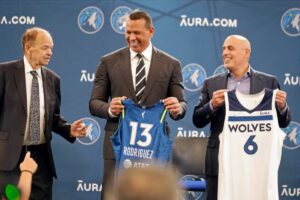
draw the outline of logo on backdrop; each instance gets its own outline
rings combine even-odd
[[[299,184],[298,186],[296,181],[296,185],[291,186],[287,184],[283,184],[282,187],[281,197],[292,197],[294,199],[298,199],[294,197],[300,197],[300,189]]]
[[[289,125],[289,126],[283,129],[282,129],[287,135],[284,141],[284,142],[283,146],[287,149],[294,150],[292,149],[296,149],[300,147],[300,124],[296,122],[292,121]]]
[[[114,31],[120,34],[124,34],[125,32],[125,22],[127,18],[132,11],[132,9],[128,7],[124,6],[119,6],[121,7],[117,7],[112,13],[110,19],[111,25]]]
[[[84,118],[82,119],[85,126],[86,126],[87,132],[86,136],[81,138],[77,138],[77,141],[84,145],[91,145],[98,141],[99,137],[100,139],[101,131],[100,126],[97,121],[91,118]]]
[[[183,80],[183,84],[186,90],[193,92],[200,90],[204,81],[206,77],[206,72],[202,66],[198,64],[194,63],[193,63],[186,65],[182,70]]]
[[[183,200],[199,200],[203,195],[203,193],[199,191],[182,191],[181,196]],[[186,175],[180,178],[181,181],[190,181],[201,180],[198,176],[192,175]]]
[[[0,25],[34,25],[36,20],[35,16],[14,16],[10,17],[6,16],[0,16]]]
[[[93,72],[89,72],[85,69],[82,69],[81,72],[80,82],[94,82],[95,77],[95,73]]]
[[[221,65],[217,67],[214,72],[213,75],[221,74],[227,72],[227,70],[225,66],[223,65]]]
[[[82,180],[77,180],[77,187],[76,191],[85,192],[101,192],[102,190],[102,184],[100,184],[93,182],[86,182]]]
[[[182,27],[213,27],[232,28],[237,28],[238,24],[238,19],[222,18],[213,18],[211,19],[207,17],[189,17],[188,15],[184,14],[182,14],[179,26]]]
[[[281,19],[281,27],[284,33],[290,36],[299,36],[300,34],[300,8],[292,8],[288,10],[283,14],[283,15]]]
[[[285,77],[284,84],[285,85],[293,86],[300,85],[300,76],[296,75],[291,75],[291,73],[285,73]]]
[[[184,137],[191,138],[189,137],[195,138],[206,137],[205,133],[204,131],[200,131],[196,130],[185,129],[182,127],[178,127],[177,130],[177,135],[175,136],[180,137]]]
[[[81,30],[85,33],[89,34],[93,34],[101,30],[102,27],[104,23],[104,17],[102,11],[98,8],[94,6],[89,6],[91,7],[87,7],[82,10],[81,11],[78,16],[78,25]]]

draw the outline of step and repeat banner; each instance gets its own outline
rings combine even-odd
[[[58,175],[58,179],[54,181],[54,192],[53,199],[100,199],[103,163],[102,156],[102,150],[105,120],[92,117],[89,113],[88,104],[97,66],[102,56],[126,45],[124,37],[124,22],[128,14],[134,10],[144,10],[152,16],[156,32],[151,42],[156,46],[181,60],[186,97],[189,109],[185,118],[176,123],[168,119],[172,133],[172,137],[204,137],[209,135],[209,127],[202,129],[195,128],[192,123],[193,108],[199,100],[200,90],[205,78],[224,71],[221,54],[224,39],[231,34],[239,34],[248,38],[252,46],[251,65],[254,69],[272,74],[277,77],[281,86],[288,94],[288,102],[293,114],[292,123],[284,130],[287,136],[284,142],[283,155],[279,173],[279,191],[281,200],[295,200],[300,198],[300,108],[299,104],[300,94],[300,0],[248,0],[223,1],[193,0],[101,0],[0,0],[0,62],[22,58],[21,41],[21,34],[29,27],[38,26],[46,29],[52,34],[54,41],[53,57],[49,65],[61,78],[62,100],[61,110],[64,117],[70,122],[80,118],[85,118],[85,122],[94,124],[94,129],[84,138],[77,140],[74,144],[70,144],[55,134],[52,143]],[[203,193],[189,193],[189,199],[203,199]]]

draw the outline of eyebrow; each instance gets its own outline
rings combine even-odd
[[[228,48],[234,48],[234,46],[232,45],[227,45],[229,46],[224,46],[222,47],[223,49]]]

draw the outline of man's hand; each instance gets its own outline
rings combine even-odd
[[[182,109],[180,104],[177,98],[175,97],[169,97],[164,99],[163,98],[163,102],[164,104],[166,109],[170,112],[171,116],[176,117],[182,113]]]
[[[116,116],[120,116],[118,115],[123,111],[124,107],[121,102],[123,100],[127,98],[128,97],[123,96],[121,97],[115,97],[111,99],[110,106],[109,108],[111,113]]]
[[[86,136],[86,128],[84,124],[82,119],[75,121],[71,124],[71,136],[74,137],[82,137]]]
[[[223,105],[224,105],[225,101],[224,94],[227,90],[228,89],[220,89],[222,90],[218,90],[214,92],[213,91],[213,95],[211,100],[211,104],[213,108],[213,110],[215,110],[219,107]]]
[[[285,108],[286,104],[287,93],[284,91],[280,90],[279,89],[276,93],[275,101],[277,106],[280,111],[281,111]]]

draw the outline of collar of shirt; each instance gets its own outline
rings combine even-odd
[[[251,77],[251,67],[250,64],[246,73],[247,74],[244,74],[241,78],[241,80]],[[233,79],[235,79],[235,77],[228,69],[228,75],[227,73],[228,78]]]
[[[140,52],[143,56],[143,58],[147,60],[149,62],[151,61],[152,53],[152,43],[150,42],[147,48],[142,52]],[[131,49],[130,50],[130,58],[131,60],[135,58],[138,53],[134,51]]]
[[[25,74],[29,73],[34,70],[30,64],[25,56],[23,57],[25,69]],[[41,68],[38,69],[34,71],[38,72],[37,73],[39,77],[43,77],[41,75]]]

